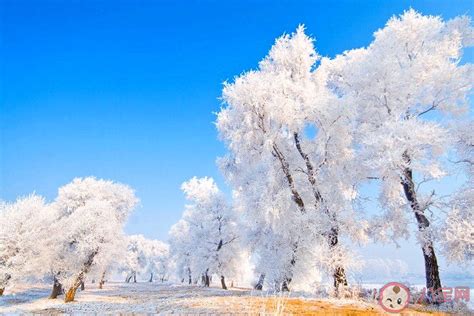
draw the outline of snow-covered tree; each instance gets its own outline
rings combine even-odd
[[[126,278],[125,280],[127,283],[131,281],[136,282],[136,278],[137,274],[145,270],[146,264],[146,258],[144,253],[145,243],[146,238],[142,235],[131,235],[127,237],[127,250],[126,254],[125,261],[122,268],[125,269],[126,274]]]
[[[191,251],[192,243],[190,239],[189,227],[189,223],[183,219],[180,219],[177,223],[172,226],[169,232],[170,240],[169,238],[170,250],[170,264],[172,264],[174,269],[174,273],[181,282],[182,283],[186,281],[188,284],[192,284],[193,280],[193,272],[196,276],[196,272],[191,271]]]
[[[455,160],[456,165],[462,166],[467,178],[466,182],[451,198],[448,204],[448,211],[442,233],[441,239],[445,254],[450,261],[461,263],[470,263],[474,258],[474,132],[474,122],[472,120],[458,124],[453,130],[457,152]]]
[[[237,223],[233,210],[227,203],[223,194],[219,189],[212,178],[194,178],[182,184],[182,189],[191,203],[187,205],[181,221],[172,228],[171,237],[176,240],[171,241],[171,247],[182,247],[173,251],[174,255],[178,255],[177,262],[178,270],[182,276],[186,271],[191,281],[191,270],[195,278],[202,276],[203,285],[210,286],[211,275],[217,275],[220,279],[222,288],[227,289],[225,278],[235,276],[238,269],[239,251]]]
[[[325,262],[336,288],[347,283],[344,255],[349,253],[341,244],[341,236],[364,239],[365,222],[353,225],[358,218],[351,205],[356,195],[354,188],[357,182],[357,166],[353,163],[352,136],[351,109],[342,105],[337,97],[326,85],[327,76],[326,72],[314,71],[319,57],[315,51],[312,39],[304,34],[304,29],[301,25],[294,34],[280,37],[256,71],[250,71],[236,78],[234,82],[224,84],[223,97],[226,105],[218,114],[217,127],[229,150],[229,154],[220,160],[221,168],[236,192],[239,200],[236,204],[241,205],[253,237],[252,247],[256,250],[259,261],[257,268],[268,277],[272,275],[268,283],[286,290],[296,273],[305,275],[315,265],[302,263],[316,261],[314,245],[325,247],[331,260]],[[317,135],[309,136],[308,130],[312,130]]]
[[[149,253],[150,261],[147,269],[150,276],[149,282],[152,282],[155,275],[161,282],[168,280],[170,272],[169,263],[169,245],[159,240],[151,240],[149,244]]]
[[[149,282],[153,282],[153,277],[157,275],[162,282],[167,278],[168,272],[168,268],[169,246],[166,244],[158,240],[153,240],[147,239],[142,235],[132,235],[127,237],[128,242],[125,262],[122,263],[122,268],[127,272],[126,282],[130,282],[132,279],[135,283],[137,273],[147,275]]]
[[[0,203],[0,296],[9,282],[16,282],[32,275],[36,275],[37,262],[42,263],[43,261],[44,249],[41,243],[50,233],[49,229],[55,218],[55,213],[53,209],[45,203],[44,199],[37,195],[33,194],[26,197],[18,198],[16,202],[12,203]]]
[[[440,293],[441,284],[434,242],[434,232],[428,209],[433,205],[434,195],[425,195],[426,190],[420,190],[418,185],[432,179],[441,179],[446,174],[441,162],[450,144],[447,129],[444,124],[450,117],[466,110],[472,83],[472,65],[460,63],[464,47],[473,43],[473,33],[468,19],[463,17],[445,22],[439,17],[421,15],[413,10],[408,10],[402,16],[391,18],[383,29],[376,31],[374,40],[367,48],[351,50],[332,60],[323,60],[322,66],[330,77],[329,86],[348,107],[353,107],[357,114],[357,146],[360,163],[369,168],[368,177],[377,177],[381,185],[380,203],[386,211],[378,220],[373,230],[380,232],[379,237],[407,237],[408,214],[412,214],[418,227],[418,237],[424,257],[426,274],[426,287]]]
[[[53,206],[58,210],[58,218],[51,230],[61,232],[53,236],[47,241],[49,250],[51,254],[51,269],[59,283],[66,286],[67,290],[65,298],[66,302],[73,300],[77,289],[84,281],[86,275],[94,265],[101,264],[105,270],[107,263],[112,261],[115,250],[123,245],[123,228],[125,221],[130,213],[135,207],[138,201],[132,189],[125,185],[91,177],[75,179],[69,184],[59,189],[58,196]]]

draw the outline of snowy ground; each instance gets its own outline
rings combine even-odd
[[[289,297],[279,297],[271,296],[264,292],[245,289],[234,289],[226,291],[216,288],[204,288],[195,286],[167,285],[156,283],[107,283],[103,290],[99,290],[95,284],[89,284],[87,289],[76,296],[76,301],[68,304],[63,303],[62,298],[53,300],[48,299],[49,288],[43,287],[35,287],[10,289],[10,293],[0,298],[0,313],[5,314],[33,313],[50,314],[92,313],[103,314],[131,313],[150,314],[162,313],[211,314],[259,314],[274,315],[287,314],[354,315],[374,315],[384,313],[377,304],[368,302],[312,299],[293,292]],[[404,312],[403,315],[420,315],[425,314],[412,309]]]

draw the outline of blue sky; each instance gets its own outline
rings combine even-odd
[[[193,176],[212,176],[224,187],[224,183],[215,165],[215,159],[225,151],[213,125],[223,82],[246,70],[256,67],[279,35],[293,31],[301,23],[306,25],[308,33],[314,36],[319,54],[332,56],[345,50],[366,45],[372,40],[372,33],[385,24],[389,17],[411,7],[425,14],[441,15],[446,19],[462,14],[472,15],[472,1],[161,1],[15,1],[1,0],[0,4],[1,16],[0,49],[1,84],[0,89],[0,199],[11,200],[34,191],[53,200],[59,187],[78,177],[93,175],[126,183],[134,187],[142,203],[127,227],[128,233],[142,233],[149,237],[166,239],[170,226],[180,218],[185,201],[179,188],[182,182]]]

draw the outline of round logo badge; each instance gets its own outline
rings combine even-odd
[[[401,311],[406,308],[409,302],[410,298],[410,292],[408,288],[404,285],[400,283],[395,282],[391,282],[381,287],[379,294],[379,303],[384,310],[391,313],[397,313]]]

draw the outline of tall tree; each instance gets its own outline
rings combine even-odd
[[[217,127],[229,150],[228,156],[220,161],[224,173],[242,199],[248,197],[248,208],[243,211],[253,219],[258,218],[262,229],[266,233],[259,236],[269,240],[260,242],[286,253],[278,260],[285,260],[278,266],[283,270],[277,273],[270,282],[280,284],[281,289],[287,290],[297,268],[297,262],[308,255],[309,244],[325,244],[332,259],[331,272],[335,289],[348,283],[343,260],[339,260],[343,248],[340,243],[341,235],[354,236],[353,231],[366,225],[355,226],[346,219],[358,219],[352,208],[352,202],[355,197],[356,174],[353,170],[351,111],[340,103],[337,97],[326,87],[327,73],[315,70],[319,57],[314,49],[313,40],[304,33],[304,29],[301,25],[294,34],[280,37],[256,71],[250,71],[236,78],[234,82],[225,84],[223,96],[226,105],[218,114]],[[312,130],[315,135],[308,137],[308,130]],[[276,248],[271,245],[276,242],[280,245]]]
[[[190,203],[186,207],[182,220],[186,222],[186,244],[180,244],[186,249],[176,252],[186,257],[179,260],[189,262],[189,268],[194,273],[202,276],[203,286],[209,286],[212,275],[216,275],[220,280],[223,289],[227,289],[225,278],[235,276],[238,269],[239,251],[237,224],[233,209],[229,206],[223,194],[219,189],[212,178],[194,178],[182,184],[182,189]],[[172,245],[179,245],[179,243],[172,243]]]
[[[190,239],[189,228],[189,223],[183,219],[180,219],[177,223],[172,226],[169,232],[170,237],[169,241],[170,247],[170,264],[174,267],[174,272],[181,281],[191,285],[196,275],[195,271],[191,271],[191,259],[192,243]]]
[[[409,210],[416,222],[425,265],[426,285],[434,293],[441,294],[441,284],[430,216],[426,211],[430,206],[431,197],[423,196],[418,187],[418,183],[433,179],[441,179],[445,174],[440,160],[449,146],[446,129],[442,122],[450,116],[466,109],[468,95],[472,82],[472,65],[460,63],[464,46],[472,44],[472,31],[467,18],[459,18],[446,22],[439,17],[421,15],[413,10],[408,10],[402,16],[391,18],[383,29],[376,32],[374,41],[366,48],[352,50],[332,60],[323,60],[323,66],[330,75],[329,87],[342,98],[348,107],[354,107],[357,113],[358,151],[361,161],[371,169],[370,176],[378,178],[382,185],[380,200],[387,212],[378,223],[385,229],[392,228],[398,236],[407,234],[404,210]]]
[[[44,249],[41,243],[50,233],[48,229],[55,220],[55,210],[45,203],[44,199],[37,195],[33,194],[28,196],[19,198],[14,203],[4,203],[0,204],[0,248],[0,295],[3,294],[4,288],[10,283],[14,283],[24,279],[32,275],[37,275],[37,270],[39,266],[44,264]]]
[[[158,276],[162,281],[168,276],[168,268],[169,246],[161,241],[148,239],[141,235],[131,235],[127,237],[128,243],[125,258],[120,267],[127,272],[126,282],[130,282],[133,279],[135,283],[137,273],[144,275],[148,278],[149,282],[153,282],[154,276]]]
[[[459,167],[461,171],[466,177],[466,181],[460,189],[452,195],[447,205],[448,212],[443,225],[441,241],[445,255],[450,261],[463,264],[470,264],[474,259],[474,159],[474,121],[470,120],[465,122],[460,122],[452,129],[456,150],[456,154],[452,161]]]
[[[58,218],[53,229],[63,233],[50,239],[48,248],[52,252],[51,259],[51,267],[61,284],[66,285],[66,290],[65,302],[73,301],[77,290],[85,280],[86,276],[95,265],[112,261],[116,249],[122,246],[124,242],[123,233],[123,228],[125,221],[138,202],[132,189],[125,185],[90,177],[74,179],[71,183],[60,188],[58,196],[54,204],[59,213]]]

